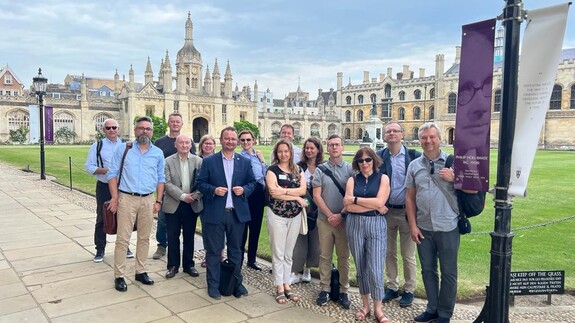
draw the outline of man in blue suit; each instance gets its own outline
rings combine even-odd
[[[226,127],[220,132],[220,143],[222,147],[220,152],[205,158],[197,178],[197,187],[203,195],[204,207],[202,232],[203,240],[206,250],[207,277],[208,293],[211,298],[220,300],[221,294],[219,290],[220,280],[220,269],[221,253],[224,247],[224,241],[227,240],[227,250],[228,258],[235,266],[235,271],[238,275],[238,282],[233,294],[236,298],[249,294],[242,282],[241,270],[242,260],[241,242],[245,224],[251,219],[249,209],[248,198],[254,190],[257,183],[254,176],[250,160],[234,152],[238,138],[234,127]]]

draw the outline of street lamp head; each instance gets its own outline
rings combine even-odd
[[[43,77],[41,68],[39,68],[37,76],[33,78],[33,88],[36,94],[39,95],[43,95],[46,93],[47,83],[47,78]]]

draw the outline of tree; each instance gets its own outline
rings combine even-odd
[[[249,130],[253,132],[256,139],[260,137],[260,133],[258,127],[254,124],[253,124],[248,121],[242,120],[244,121],[234,122],[234,127],[238,133],[239,133],[244,130]]]
[[[15,142],[21,144],[25,143],[28,139],[28,135],[30,129],[21,127],[15,130],[11,130],[9,131],[9,135],[10,141]]]
[[[75,132],[71,131],[68,127],[63,127],[59,129],[54,133],[54,134],[56,141],[57,144],[69,144],[73,142],[76,136],[77,136]]]

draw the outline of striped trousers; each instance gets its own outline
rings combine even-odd
[[[371,294],[373,300],[382,300],[385,294],[384,287],[384,280],[383,276],[385,259],[386,258],[387,230],[386,218],[383,216],[364,216],[351,213],[346,220],[346,229],[350,250],[354,259],[356,268],[356,276],[359,287],[360,294],[363,295]]]

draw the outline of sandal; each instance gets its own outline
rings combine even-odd
[[[294,302],[298,302],[300,300],[300,296],[296,294],[291,290],[285,290],[284,292],[285,296],[288,299]]]
[[[204,268],[208,267],[207,266],[206,260],[204,259],[201,263],[201,267]]]
[[[376,316],[376,319],[378,323],[389,323],[391,322],[388,318],[387,319],[383,313],[379,316]]]
[[[367,318],[371,316],[371,313],[368,309],[367,313],[362,307],[355,315],[355,319],[359,321],[363,321]]]
[[[287,299],[283,292],[277,291],[276,294],[275,299],[278,304],[282,304],[282,305],[287,303]]]

